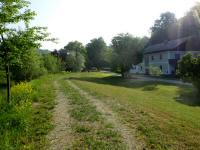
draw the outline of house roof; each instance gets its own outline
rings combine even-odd
[[[159,52],[161,51],[172,50],[176,48],[187,41],[189,38],[190,37],[185,37],[187,38],[175,39],[177,40],[166,41],[162,43],[157,44],[148,46],[144,51],[145,54],[150,53]]]

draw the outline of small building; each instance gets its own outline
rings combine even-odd
[[[145,74],[145,70],[144,63],[141,63],[137,65],[132,65],[132,67],[129,72],[129,73],[138,74]]]
[[[187,53],[193,53],[191,54],[196,55],[200,54],[200,42],[199,37],[185,37],[187,38],[183,38],[169,41],[165,41],[161,43],[153,45],[148,46],[144,51],[144,69],[145,74],[149,74],[149,70],[150,66],[152,66],[160,68],[160,69],[164,75],[171,75],[175,74],[178,66],[178,61]]]

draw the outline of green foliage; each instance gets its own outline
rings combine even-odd
[[[0,149],[4,150],[11,149],[29,149],[33,150],[38,149],[44,149],[47,143],[46,138],[47,133],[52,129],[51,119],[52,115],[52,111],[50,111],[54,108],[55,102],[54,104],[55,94],[53,84],[54,78],[50,75],[46,76],[40,78],[42,79],[33,80],[29,83],[22,82],[12,87],[12,104],[5,103],[5,96],[0,93]]]
[[[104,67],[108,67],[109,66],[109,62],[110,48],[109,50],[103,38],[101,37],[99,38],[97,38],[92,40],[86,45],[87,55],[87,60],[86,65],[88,69],[92,69],[90,68],[95,67],[99,69],[100,69]]]
[[[137,64],[142,61],[142,51],[147,42],[146,37],[142,38],[134,37],[131,35],[127,33],[128,34],[120,34],[115,37],[112,39],[113,57],[112,64],[113,62],[113,68],[121,73],[122,75],[130,69],[133,64]]]
[[[151,75],[156,76],[160,76],[162,73],[161,69],[158,67],[154,66],[150,66],[149,69],[150,76]]]
[[[199,93],[200,93],[200,68],[199,70],[200,66],[200,56],[196,57],[193,57],[191,53],[187,54],[183,57],[179,63],[178,68],[178,73],[181,78],[185,81],[187,81],[192,82],[194,86],[198,89]]]
[[[67,46],[64,47],[64,49],[60,50],[59,54],[58,54],[62,60],[62,63],[64,63],[65,69],[67,71],[80,71],[84,69],[85,65],[85,59],[86,51],[83,45],[81,45],[83,44],[77,41],[73,41],[75,42],[69,42]]]
[[[65,64],[66,62],[66,70],[68,71],[72,71],[74,72],[83,70],[84,66],[85,67],[84,63],[85,65],[85,59],[83,55],[79,53],[77,55],[76,52],[70,52],[69,56],[68,54]]]
[[[61,71],[61,62],[59,58],[57,56],[57,58],[53,56],[50,54],[43,54],[42,58],[43,57],[44,66],[49,73],[59,73],[57,72]]]
[[[164,40],[168,40],[169,38],[168,32],[169,28],[170,27],[177,22],[177,20],[175,16],[176,15],[170,12],[165,12],[167,13],[163,13],[160,15],[160,19],[156,20],[155,21],[154,25],[155,26],[151,27],[151,36],[150,43],[153,44],[160,43],[164,41]]]
[[[54,40],[52,39],[47,39],[48,35],[50,35],[46,32],[46,28],[42,27],[29,27],[29,22],[33,19],[36,14],[32,11],[29,8],[30,2],[25,0],[8,0],[10,1],[1,0],[0,3],[0,54],[1,62],[2,60],[5,67],[5,68],[7,79],[7,99],[8,103],[10,100],[10,64],[15,63],[19,63],[20,62],[20,58],[23,57],[31,50],[35,48],[39,48],[40,46],[40,41],[45,40]],[[17,25],[19,24],[23,24],[25,28],[18,29]]]
[[[0,70],[0,85],[3,84],[7,83],[6,82],[6,76],[5,72]]]
[[[13,59],[11,65],[12,79],[18,82],[21,81],[26,80],[30,80],[38,77],[42,75],[47,73],[46,69],[45,69],[42,57],[39,53],[37,49],[32,49],[23,54],[19,59]]]
[[[155,20],[153,27],[151,27],[151,36],[149,45],[150,44],[155,44],[160,43],[166,40],[170,40],[187,37],[191,36],[195,36],[197,39],[195,40],[199,40],[200,38],[199,32],[199,28],[200,4],[198,1],[195,6],[190,9],[183,17],[177,20],[174,14],[170,12],[163,13],[161,14],[159,19]],[[191,41],[195,43],[194,46],[196,45],[200,46],[195,41]]]
[[[3,59],[4,63],[8,63],[16,55],[18,55],[17,51],[19,51],[19,49],[27,49],[21,45],[28,46],[23,44],[27,43],[30,46],[29,44],[33,43],[34,39],[34,37],[31,41],[27,35],[31,35],[30,32],[34,34],[33,29],[33,28],[29,30],[27,26],[27,31],[17,31],[16,27],[15,25],[20,22],[24,22],[27,25],[30,20],[32,20],[35,15],[35,12],[30,11],[32,10],[27,9],[29,5],[29,2],[24,0],[19,0],[16,2],[15,0],[12,0],[8,1],[0,1],[1,8],[0,11],[0,19],[1,17],[0,30],[1,40],[0,44],[1,48],[0,55]],[[7,24],[12,25],[8,27]],[[36,35],[32,35],[31,37],[35,36]],[[13,53],[14,50],[14,55]]]
[[[24,145],[24,149],[29,147],[28,143],[30,142],[30,138],[29,138],[31,130],[30,122],[31,122],[32,104],[32,95],[33,93],[31,85],[27,83],[20,83],[12,88],[12,104],[9,105],[4,103],[3,100],[0,100],[0,125],[1,123],[0,130],[0,148],[3,149],[21,149]]]

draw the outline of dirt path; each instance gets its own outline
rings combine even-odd
[[[132,150],[136,149],[135,136],[134,138],[133,134],[130,129],[121,123],[120,124],[119,119],[115,113],[106,105],[101,101],[90,95],[86,92],[81,89],[73,83],[72,82],[68,80],[69,84],[74,88],[80,92],[80,94],[88,98],[96,107],[99,112],[106,118],[108,122],[112,123],[117,131],[121,134],[123,138],[125,143],[126,143],[129,150]]]
[[[54,109],[53,116],[53,120],[55,128],[48,134],[47,139],[48,139],[50,143],[50,147],[47,149],[54,150],[65,150],[70,148],[70,145],[73,138],[71,132],[70,121],[70,117],[68,113],[68,109],[67,99],[63,92],[60,89],[60,87],[56,80],[54,83],[54,84],[56,91],[55,91],[57,96],[56,98],[56,102],[57,104]]]

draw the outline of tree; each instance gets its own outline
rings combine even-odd
[[[150,44],[155,44],[163,42],[165,40],[169,40],[169,37],[168,32],[169,28],[177,22],[177,20],[175,16],[176,15],[170,12],[165,12],[167,13],[163,13],[160,15],[160,19],[154,21],[156,22],[154,24],[152,28],[151,26],[151,35]]]
[[[43,60],[41,55],[37,49],[33,49],[28,51],[24,53],[22,53],[24,54],[19,56],[21,57],[17,59],[13,59],[11,63],[11,77],[13,80],[18,82],[23,81],[30,81],[30,80],[38,77],[46,73],[47,73],[47,71],[44,66]]]
[[[22,54],[28,50],[31,50],[31,48],[38,48],[40,45],[39,41],[40,41],[44,39],[49,35],[45,32],[46,28],[34,27],[30,28],[28,25],[31,20],[33,19],[36,14],[28,8],[30,2],[29,2],[25,0],[11,0],[7,1],[3,0],[0,0],[0,52],[0,56],[2,59],[5,67],[7,80],[7,99],[9,103],[10,101],[10,94],[11,96],[10,89],[10,65],[12,61],[18,59]],[[25,29],[23,30],[16,27],[17,23],[24,23],[25,27]]]
[[[179,37],[196,36],[200,36],[200,24],[199,20],[200,14],[200,3],[198,3],[193,7],[191,8],[189,12],[187,12],[185,16],[180,19],[179,18],[178,24],[178,28],[177,32],[179,33]]]
[[[67,45],[60,51],[61,57],[64,63],[65,63],[66,69],[66,70],[73,71],[80,71],[85,67],[84,63],[85,65],[85,58],[86,52],[85,48],[82,43],[78,42],[79,41],[75,41],[73,42],[69,42],[68,45]]]
[[[135,65],[142,61],[142,50],[144,49],[144,45],[145,47],[147,41],[143,39],[147,39],[146,38],[142,38],[134,37],[131,35],[127,33],[128,34],[120,34],[116,36],[112,39],[113,57],[113,61],[112,59],[113,64],[113,68],[117,71],[118,71],[122,74],[123,78],[125,74],[130,69],[133,64]]]
[[[197,88],[199,93],[200,93],[200,68],[199,70],[200,66],[200,55],[197,57],[193,57],[192,54],[188,53],[190,54],[185,55],[181,60],[178,65],[178,74],[184,81],[188,81],[193,83],[193,85]]]
[[[87,63],[86,65],[88,69],[92,69],[90,68],[95,67],[98,69],[102,69],[101,68],[105,67],[106,61],[104,56],[107,50],[107,47],[105,42],[103,38],[101,37],[99,38],[93,39],[86,45],[87,55]]]
[[[42,55],[43,59],[44,66],[48,72],[49,73],[58,73],[61,69],[61,65],[60,58],[54,56],[50,54],[44,54]]]

